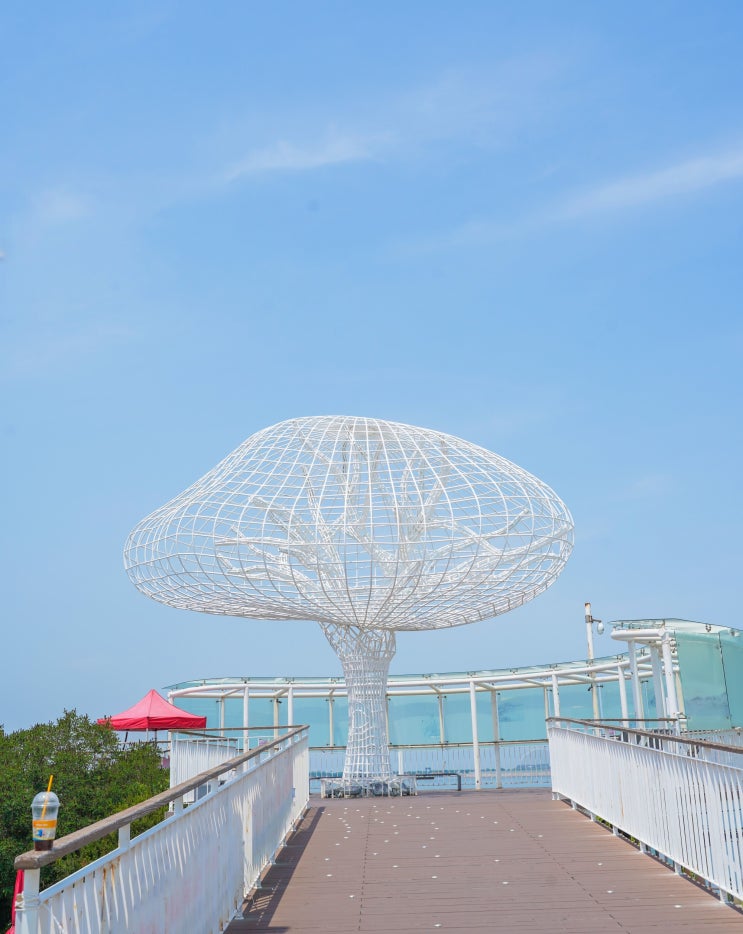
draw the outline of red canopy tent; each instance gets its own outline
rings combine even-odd
[[[118,715],[98,719],[98,723],[107,724],[117,731],[135,731],[193,729],[206,728],[207,717],[194,715],[171,704],[163,698],[153,689],[148,692],[138,703]]]

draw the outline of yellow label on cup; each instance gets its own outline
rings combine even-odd
[[[33,827],[33,838],[37,840],[43,840],[54,839],[56,830],[57,820],[44,820],[38,819],[32,821]]]

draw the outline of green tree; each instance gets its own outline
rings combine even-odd
[[[159,755],[154,743],[142,743],[122,750],[113,731],[73,711],[66,711],[56,723],[39,724],[7,735],[0,726],[0,931],[9,923],[15,872],[13,864],[16,856],[32,847],[30,805],[35,794],[46,789],[50,774],[54,775],[54,789],[60,800],[57,836],[62,836],[144,800],[166,789],[169,783],[168,771],[161,768]],[[50,885],[116,846],[114,834],[58,861],[42,871],[42,885]],[[140,820],[132,829],[133,835],[156,823],[163,815],[156,813]]]

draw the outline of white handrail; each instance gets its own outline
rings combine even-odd
[[[643,850],[651,849],[674,866],[677,872],[687,872],[701,878],[718,890],[723,901],[743,898],[743,750],[707,742],[696,742],[681,737],[555,718],[548,723],[553,793],[582,808],[638,842]]]
[[[299,727],[273,743],[223,763],[152,799],[57,841],[52,851],[27,853],[16,860],[16,867],[25,869],[25,889],[16,913],[18,934],[137,934],[146,930],[179,934],[223,930],[308,805],[309,793],[308,730]],[[39,894],[40,867],[118,828],[119,847]],[[174,812],[151,829],[130,840],[131,821],[173,801]],[[210,786],[210,791],[195,804],[183,807],[184,796],[198,787]],[[219,785],[220,773],[229,773],[225,782]]]

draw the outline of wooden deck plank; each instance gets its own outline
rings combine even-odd
[[[408,798],[314,799],[300,827],[262,881],[263,886],[244,907],[244,917],[229,924],[227,934],[255,931],[283,934],[323,931],[329,934],[492,931],[519,932],[623,932],[627,934],[657,934],[662,931],[715,933],[743,929],[743,916],[562,803],[553,801],[548,790],[532,789],[471,792],[431,792]]]

